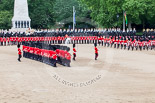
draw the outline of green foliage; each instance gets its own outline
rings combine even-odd
[[[8,11],[0,11],[0,29],[5,29],[3,28],[8,29],[12,28],[11,27],[11,25],[12,13],[11,13]]]
[[[87,5],[91,11],[91,17],[100,25],[106,27],[121,26],[123,22],[122,23],[123,15],[123,11],[127,11],[126,12],[128,19],[129,22],[135,24],[143,24],[145,28],[145,24],[155,25],[154,24],[154,23],[150,21],[154,21],[155,9],[155,1],[153,0],[80,0],[84,3],[87,4]],[[117,19],[117,15],[119,15],[119,19]]]
[[[69,22],[70,21],[72,21],[72,14],[73,10],[72,7],[75,6],[76,10],[76,16],[81,17],[90,17],[89,14],[88,10],[85,4],[80,4],[80,2],[76,0],[41,0],[28,0],[29,11],[29,15],[31,19],[31,27],[34,28],[50,28],[54,26],[56,22],[59,22],[67,19],[70,18]],[[11,20],[13,16],[14,4],[14,0],[2,0],[0,3],[0,8],[1,12],[0,16],[1,20],[0,18],[1,27],[0,28],[11,28]],[[3,16],[4,15],[6,16]]]
[[[86,5],[80,3],[79,1],[75,0],[56,0],[54,4],[54,11],[53,9],[55,17],[57,24],[58,22],[67,24],[68,22],[68,24],[72,22],[73,20],[73,6],[75,6],[76,14],[76,21],[81,21],[79,20],[83,17],[84,18],[90,18],[89,12]]]
[[[81,26],[80,20],[82,22],[86,22],[91,19],[96,22],[101,27],[122,27],[123,15],[123,11],[126,11],[127,16],[129,23],[139,25],[143,25],[144,28],[151,27],[155,27],[155,1],[153,0],[45,0],[28,0],[29,8],[29,14],[32,21],[31,23],[31,27],[34,28],[50,28],[54,26],[56,22],[62,22],[70,24],[72,24],[72,16],[73,8],[71,7],[75,6],[76,10],[76,21],[80,23]],[[7,28],[7,29],[11,28],[11,20],[13,16],[14,0],[0,0],[0,28]],[[119,18],[117,18],[117,15],[119,15]]]
[[[31,27],[34,28],[47,28],[51,27],[54,23],[53,12],[53,4],[54,0],[46,0],[46,3],[45,0],[28,0],[29,6],[29,14],[32,22],[31,23]]]
[[[13,7],[9,6],[14,4],[13,3],[14,0],[8,0],[10,1],[6,0],[1,0],[0,3],[0,29],[5,29],[3,28],[8,29],[12,28],[11,27],[11,20],[13,16]]]

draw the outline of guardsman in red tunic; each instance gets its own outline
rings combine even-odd
[[[31,37],[28,37],[28,42],[32,41],[31,40]]]
[[[81,44],[83,44],[83,40],[84,40],[83,36],[80,36]]]
[[[124,41],[124,49],[126,49],[128,41],[127,39],[125,40]]]
[[[51,37],[51,43],[54,44],[54,37]]]
[[[49,37],[48,40],[49,40],[49,44],[51,44],[52,38],[53,37]]]
[[[25,37],[21,37],[21,41],[23,45],[25,42]]]
[[[16,37],[12,37],[13,41],[13,45],[15,45],[16,41]]]
[[[49,64],[55,67],[56,67],[57,60],[56,62],[57,59],[57,56],[55,51],[49,50]]]
[[[142,51],[142,42],[138,41],[140,51]]]
[[[104,37],[102,35],[101,38],[101,43],[103,47],[104,42],[103,41]]]
[[[18,44],[21,44],[21,38],[19,36],[17,39]]]
[[[128,48],[129,51],[131,46],[131,41],[129,40],[127,44]]]
[[[123,46],[124,40],[120,40],[121,48],[122,50],[123,48]]]
[[[65,66],[66,66],[70,67],[71,57],[70,52],[69,54],[66,50],[65,53],[65,60],[66,58],[65,62]]]
[[[6,45],[6,43],[7,41],[5,37],[3,38],[4,44],[5,47]]]
[[[102,38],[100,37],[98,37],[98,38],[99,47],[102,41]]]
[[[93,39],[93,43],[95,43],[95,36],[93,36],[92,39]]]
[[[0,38],[1,46],[3,46],[3,38]]]
[[[95,42],[96,44],[98,39],[96,35],[95,37]]]
[[[57,59],[56,51],[55,53],[54,51],[52,57],[54,61],[54,63],[53,61],[54,67],[56,67]]]
[[[21,60],[20,60],[22,56],[22,53],[20,48],[20,44],[17,45],[18,49],[18,61],[21,62]]]
[[[56,36],[57,44],[60,44],[60,36],[58,36],[57,38]]]
[[[151,49],[150,47],[151,51],[153,48],[153,44],[152,46],[153,42],[150,40],[149,39]]]
[[[120,40],[117,40],[117,49],[119,49],[120,45]]]
[[[86,37],[83,37],[84,41],[85,45],[86,43]]]
[[[54,37],[54,44],[57,44],[57,37]]]
[[[97,60],[98,56],[98,51],[97,44],[95,44],[95,60]]]
[[[114,41],[114,48],[116,48],[117,42],[116,38]]]
[[[7,45],[10,45],[10,38],[8,36],[7,41]]]
[[[89,44],[89,36],[86,37],[87,41],[87,44]]]
[[[40,48],[38,48],[37,51],[38,57],[38,61],[42,62],[42,57],[41,52],[42,52]]]
[[[92,36],[89,36],[90,44],[92,44],[93,43],[92,38]]]
[[[72,42],[74,45],[75,41],[75,37],[72,37]]]
[[[137,51],[138,49],[138,42],[135,38],[134,42],[135,40],[135,47]]]
[[[76,52],[77,52],[75,48],[75,44],[73,44],[73,60],[75,61],[76,56]]]
[[[115,40],[114,36],[112,39],[112,42],[111,47],[113,47]]]
[[[134,46],[135,42],[133,41],[131,41],[131,45],[132,51],[134,50]]]
[[[63,45],[65,42],[65,37],[61,37],[62,43]]]
[[[10,37],[10,45],[13,45],[13,37]]]
[[[151,45],[151,42],[149,40],[146,45],[146,48],[147,50],[150,49]]]
[[[33,41],[36,42],[37,41],[37,37],[33,37]]]
[[[26,57],[27,53],[27,46],[23,45],[23,50],[22,48],[23,52],[23,57],[27,58]]]
[[[108,46],[107,47],[111,46],[110,45],[110,38],[107,38],[107,42]]]
[[[75,36],[75,44],[78,44],[78,38],[79,37]]]

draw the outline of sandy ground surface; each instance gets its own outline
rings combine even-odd
[[[70,68],[57,65],[59,67],[55,68],[48,65],[35,61],[23,58],[21,64],[17,60],[17,50],[16,46],[0,47],[0,103],[155,103],[155,51],[131,51],[115,49],[111,48],[99,47],[99,57],[97,61],[94,60],[94,49],[93,45],[77,45],[77,60],[72,62]]]

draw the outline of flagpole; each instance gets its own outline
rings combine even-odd
[[[73,5],[73,31],[75,31],[75,24],[74,21],[75,23],[74,19],[75,11],[75,7]]]
[[[124,14],[125,12],[123,10],[123,32],[125,29],[125,19]]]

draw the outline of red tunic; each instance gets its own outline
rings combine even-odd
[[[95,49],[95,53],[98,54],[98,50],[96,46]]]
[[[75,48],[73,48],[73,54],[77,54],[75,53],[77,52]]]
[[[3,38],[3,41],[6,42],[6,38]]]
[[[18,54],[21,55],[22,53],[21,54],[21,50],[22,49],[18,48]]]
[[[66,58],[67,60],[71,60],[71,56],[70,53],[66,52]]]
[[[53,56],[53,59],[56,60],[57,58],[56,52]]]
[[[10,40],[10,38],[7,38],[7,42],[11,41]]]

